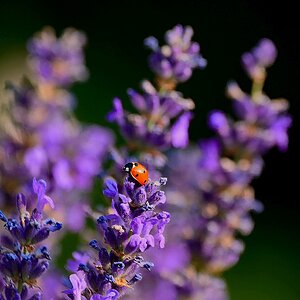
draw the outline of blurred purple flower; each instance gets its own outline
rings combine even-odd
[[[66,29],[60,38],[57,38],[53,29],[49,27],[38,33],[34,38],[32,38],[28,44],[28,50],[30,54],[30,64],[38,80],[44,83],[57,86],[67,86],[77,81],[81,81],[87,79],[88,72],[85,66],[83,48],[86,42],[86,38],[83,33],[71,28]]]
[[[258,79],[265,74],[261,74],[265,68],[270,67],[274,62],[277,56],[277,50],[274,44],[271,40],[265,38],[261,40],[255,48],[250,52],[245,53],[242,57],[242,63],[246,71],[249,75],[253,79],[257,78]]]
[[[247,151],[255,155],[254,153],[263,154],[271,148],[277,146],[281,150],[286,150],[288,145],[288,137],[287,133],[288,129],[292,124],[292,118],[287,114],[288,106],[288,102],[284,99],[278,99],[270,100],[265,94],[256,92],[255,95],[250,96],[241,91],[236,83],[229,83],[227,92],[234,102],[234,109],[241,121],[235,123],[223,116],[228,124],[226,134],[217,128],[214,128],[228,148],[245,147]]]
[[[102,170],[102,162],[105,158],[113,142],[113,138],[109,130],[96,126],[85,126],[77,121],[72,114],[73,107],[68,104],[75,99],[66,88],[76,81],[83,79],[82,75],[87,72],[84,65],[83,50],[85,39],[83,34],[73,29],[66,30],[61,38],[57,39],[51,29],[45,29],[29,42],[30,59],[36,72],[35,82],[30,82],[27,78],[18,86],[11,84],[7,86],[12,93],[13,98],[10,117],[15,127],[16,136],[9,130],[0,136],[0,152],[4,154],[0,158],[0,169],[3,179],[0,183],[2,200],[9,210],[11,196],[28,190],[29,182],[32,177],[42,177],[46,179],[49,185],[50,195],[62,200],[57,202],[55,214],[59,214],[67,227],[74,231],[80,230],[85,222],[84,202],[86,201],[86,195],[92,187],[95,178]],[[46,66],[50,73],[39,73],[39,66]],[[44,205],[43,201],[48,201],[41,198],[40,206]],[[65,67],[57,69],[57,64]]]
[[[187,80],[191,77],[194,68],[204,68],[208,62],[199,54],[200,48],[198,43],[191,41],[193,33],[193,29],[189,26],[176,25],[174,28],[168,31],[165,36],[166,45],[160,47],[156,38],[150,37],[145,40],[145,45],[153,51],[149,59],[149,64],[151,68],[156,74],[159,77],[176,82],[183,82]]]

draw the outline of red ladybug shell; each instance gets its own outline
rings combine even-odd
[[[137,162],[131,162],[133,163],[129,163],[124,166],[124,170],[129,173],[132,177],[134,179],[142,185],[145,185],[148,181],[148,170],[141,164]]]

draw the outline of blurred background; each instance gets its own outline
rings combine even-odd
[[[298,175],[300,147],[299,123],[300,117],[298,94],[300,63],[300,49],[298,41],[300,34],[296,5],[289,0],[277,4],[272,1],[245,0],[209,1],[205,0],[193,1],[63,1],[12,1],[0,0],[0,71],[1,97],[3,90],[4,80],[19,80],[25,72],[26,42],[34,33],[47,25],[54,27],[58,33],[70,26],[83,30],[88,35],[88,45],[86,49],[87,65],[90,71],[90,79],[86,82],[75,86],[73,90],[78,99],[76,114],[81,121],[111,126],[105,121],[105,114],[111,109],[113,96],[118,96],[125,100],[127,87],[137,88],[141,80],[146,78],[153,79],[147,65],[148,52],[143,45],[143,39],[152,34],[162,40],[164,32],[179,23],[193,26],[195,33],[194,40],[200,43],[203,55],[208,61],[208,67],[202,71],[195,71],[192,79],[178,88],[187,97],[191,97],[196,102],[196,109],[190,132],[192,141],[196,142],[201,138],[212,135],[206,126],[208,112],[213,109],[222,109],[231,114],[230,101],[224,95],[225,86],[228,80],[235,79],[245,89],[249,88],[249,82],[240,65],[240,57],[242,53],[252,48],[260,38],[267,37],[273,40],[278,48],[279,55],[276,64],[270,69],[265,90],[270,97],[286,97],[290,102],[290,112],[295,120],[290,131],[290,144],[289,151],[283,154],[273,149],[265,158],[266,162],[263,175],[254,182],[257,198],[264,203],[265,210],[262,214],[254,216],[256,223],[254,231],[251,236],[245,238],[246,250],[239,263],[225,274],[232,300],[265,300],[300,299],[300,269],[299,206]]]

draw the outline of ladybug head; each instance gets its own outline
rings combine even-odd
[[[128,172],[126,173],[130,173],[130,172],[134,165],[135,164],[131,162],[131,163],[124,164],[126,165],[123,167],[123,171]]]

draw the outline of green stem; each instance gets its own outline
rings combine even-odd
[[[263,92],[264,82],[265,84],[266,75],[265,70],[262,70],[262,71],[257,78],[254,78],[251,91],[251,95],[253,99],[255,102],[259,101],[259,99]]]
[[[252,96],[254,100],[260,95],[262,94],[264,84],[264,80],[259,80],[261,81],[254,81],[252,86],[251,95]]]
[[[21,294],[23,285],[23,283],[21,279],[18,281],[18,286],[17,290],[18,288],[18,293]]]

